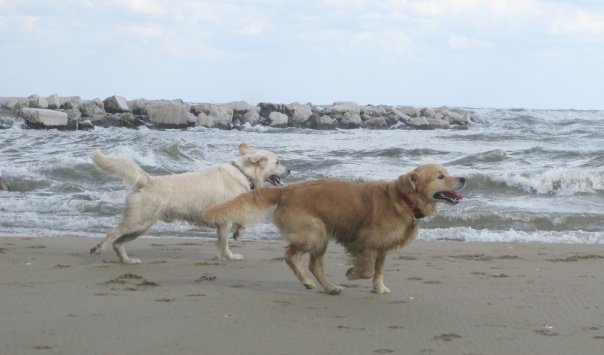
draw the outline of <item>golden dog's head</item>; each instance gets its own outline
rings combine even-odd
[[[430,215],[434,213],[438,202],[443,202],[452,205],[459,203],[464,198],[461,194],[455,191],[462,189],[465,185],[465,178],[450,176],[447,171],[443,166],[436,164],[428,164],[419,167],[407,174],[399,177],[397,183],[399,192],[411,203],[413,208],[416,209],[426,216]]]

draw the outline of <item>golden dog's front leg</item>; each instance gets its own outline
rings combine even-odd
[[[385,260],[387,252],[385,251],[378,251],[375,261],[375,272],[373,278],[373,284],[374,292],[380,294],[387,293],[391,292],[389,288],[384,285],[384,276]]]

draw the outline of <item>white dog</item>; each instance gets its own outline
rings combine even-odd
[[[200,226],[204,226],[203,213],[205,209],[217,203],[228,200],[240,194],[262,186],[265,180],[275,185],[281,185],[281,179],[289,174],[290,170],[281,164],[274,153],[264,150],[255,150],[243,143],[238,147],[241,155],[229,164],[224,164],[196,172],[162,176],[150,176],[140,167],[130,160],[118,157],[104,155],[98,148],[92,155],[93,162],[105,172],[119,177],[134,190],[127,198],[123,219],[118,226],[110,230],[102,241],[90,250],[91,255],[100,253],[109,243],[113,243],[113,248],[122,263],[131,264],[140,263],[139,259],[129,258],[124,249],[124,244],[140,236],[160,219],[167,222],[179,219]],[[218,227],[218,257],[234,260],[244,259],[242,255],[231,253],[228,247],[228,233],[234,225],[229,223]],[[244,225],[235,225],[234,238],[238,238],[244,233]]]

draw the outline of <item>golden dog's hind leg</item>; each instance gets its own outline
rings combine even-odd
[[[377,254],[377,250],[368,249],[357,252],[351,253],[352,257],[353,267],[347,270],[346,275],[349,280],[366,279],[370,279],[374,274],[374,267],[376,259]]]
[[[311,289],[316,287],[315,283],[313,282],[300,265],[300,260],[305,251],[298,249],[300,248],[291,242],[286,248],[284,258],[288,266],[291,268],[295,275],[300,281],[307,289]]]
[[[384,285],[384,276],[385,260],[387,252],[383,250],[377,252],[377,256],[375,259],[375,271],[372,282],[373,284],[374,292],[380,294],[387,293],[391,292],[389,288]]]
[[[342,289],[341,287],[336,286],[332,283],[325,277],[324,270],[323,258],[327,247],[327,242],[322,247],[315,251],[311,251],[310,254],[309,268],[312,273],[320,284],[324,287],[326,293],[330,295],[337,295],[341,293]]]

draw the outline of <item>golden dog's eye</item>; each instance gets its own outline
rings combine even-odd
[[[446,177],[442,174],[441,173],[438,177],[438,179],[443,179]]]

